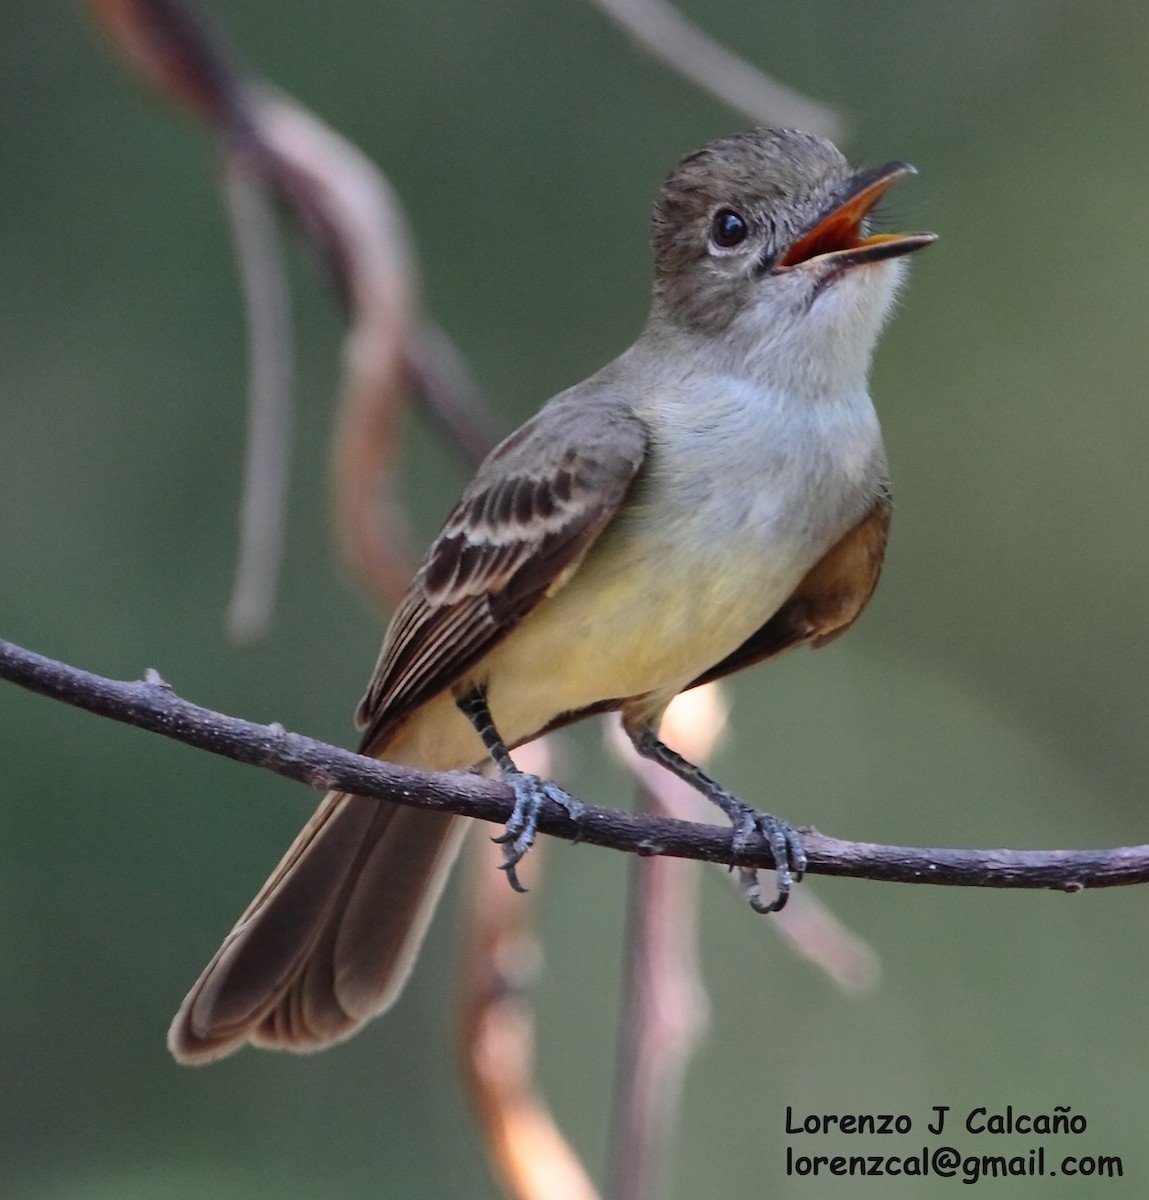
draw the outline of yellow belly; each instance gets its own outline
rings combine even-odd
[[[729,654],[767,620],[794,590],[809,564],[791,555],[778,555],[773,563],[751,552],[724,552],[708,544],[692,555],[681,546],[666,551],[646,539],[621,535],[602,539],[565,587],[540,603],[472,673],[471,678],[486,687],[488,703],[497,729],[507,744],[518,743],[545,727],[557,716],[604,701],[654,693],[657,709],[712,664]],[[431,770],[459,769],[485,760],[485,750],[446,692],[424,706],[399,728],[382,753],[389,759]]]

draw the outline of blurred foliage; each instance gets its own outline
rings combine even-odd
[[[1143,842],[1148,703],[1149,343],[1149,159],[1144,152],[1149,12],[1130,0],[1098,8],[1078,0],[871,0],[718,0],[689,10],[761,66],[847,112],[858,162],[906,157],[922,172],[889,202],[890,226],[937,229],[943,240],[913,262],[913,279],[874,368],[898,503],[888,573],[865,621],[825,655],[800,655],[737,680],[733,735],[715,770],[750,799],[836,835],[919,844],[1082,846]],[[327,528],[325,464],[341,321],[307,262],[295,261],[300,409],[288,559],[278,623],[266,644],[237,651],[220,633],[232,565],[243,417],[244,344],[234,274],[203,132],[130,85],[78,6],[8,0],[0,9],[0,634],[97,671],[131,678],[152,665],[192,700],[350,743],[350,714],[374,659],[382,621],[346,583]],[[450,919],[441,919],[400,1008],[346,1046],[309,1060],[250,1052],[199,1073],[175,1068],[162,1042],[174,1006],[313,803],[302,789],[2,686],[0,697],[0,1195],[27,1200],[492,1195],[453,1072]],[[214,12],[249,61],[377,158],[405,200],[423,258],[427,303],[461,345],[508,427],[622,348],[642,322],[647,292],[646,216],[661,175],[677,156],[742,121],[635,52],[596,9],[578,3],[235,0]],[[849,1001],[786,953],[716,878],[706,889],[703,931],[715,1029],[689,1076],[674,1196],[828,1194],[823,1186],[784,1177],[783,1112],[908,1111],[921,1130],[933,1104],[1074,1108],[1090,1121],[1071,1151],[1121,1154],[1143,1190],[1148,1064],[1143,890],[1060,897],[810,880],[882,953],[885,976],[876,996]],[[543,904],[551,966],[541,993],[542,1074],[560,1120],[594,1167],[604,1147],[625,861],[587,848],[556,847]],[[416,421],[410,433],[409,503],[428,536],[454,499],[461,473]],[[626,802],[590,727],[567,738],[567,779],[590,798]],[[850,1196],[950,1195],[952,1182],[849,1181]],[[1080,1198],[1081,1183],[1055,1178],[996,1183],[997,1194]],[[1032,1139],[957,1139],[970,1152],[1026,1153]],[[808,1139],[798,1153],[856,1149],[841,1139]]]

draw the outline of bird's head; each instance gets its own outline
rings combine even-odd
[[[837,386],[840,375],[864,377],[879,330],[892,302],[902,271],[901,257],[934,241],[933,233],[871,234],[867,223],[871,210],[894,182],[914,169],[901,161],[855,173],[832,143],[793,129],[760,129],[717,140],[682,160],[666,179],[655,207],[652,228],[655,269],[654,313],[660,322],[704,336],[735,358],[761,360],[769,374],[810,371],[811,381],[825,374],[827,386]]]

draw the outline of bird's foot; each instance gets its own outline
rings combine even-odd
[[[501,868],[506,874],[512,888],[519,893],[527,891],[517,878],[516,867],[534,843],[540,814],[546,800],[551,800],[560,805],[576,825],[582,818],[586,809],[582,803],[554,783],[518,770],[503,772],[502,779],[514,792],[515,802],[512,814],[505,827],[503,834],[492,839],[503,848],[504,861]]]
[[[780,911],[785,906],[793,885],[801,879],[807,864],[806,854],[799,834],[788,822],[753,809],[729,796],[731,803],[723,805],[734,825],[733,850],[736,857],[745,853],[750,847],[756,834],[761,835],[769,845],[774,858],[777,884],[777,893],[773,900],[766,902],[762,898],[757,868],[738,866],[741,888],[746,900],[755,911],[762,914]]]

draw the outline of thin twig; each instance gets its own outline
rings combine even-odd
[[[240,514],[239,552],[225,625],[236,640],[249,641],[261,637],[270,625],[282,554],[292,429],[291,387],[293,372],[288,288],[271,208],[256,169],[242,144],[225,150],[222,174],[222,191],[230,223],[248,329],[248,433]]]
[[[259,766],[323,790],[335,789],[502,824],[511,816],[515,797],[508,786],[465,773],[432,774],[373,760],[302,735],[220,714],[179,698],[167,684],[150,681],[115,681],[44,657],[0,638],[0,677],[43,695],[235,760]],[[1050,889],[1068,892],[1149,882],[1149,845],[1093,850],[932,849],[843,841],[808,830],[803,835],[810,873],[895,882],[999,888]],[[591,806],[576,827],[560,804],[547,800],[538,819],[540,833],[643,855],[661,855],[730,864],[734,859],[729,829]],[[738,864],[768,869],[774,865],[768,844],[757,837],[738,859]]]
[[[408,341],[412,325],[414,275],[409,238],[400,205],[384,176],[357,148],[297,103],[269,90],[261,90],[253,107],[267,159],[268,179],[323,256],[347,308],[350,324],[344,347],[339,419],[333,448],[334,524],[349,562],[384,605],[393,607],[405,592],[414,570],[402,511],[391,495],[405,395]]]
[[[247,320],[248,344],[248,431],[239,518],[239,550],[225,624],[230,634],[240,642],[260,638],[270,625],[281,562],[289,470],[291,431],[292,343],[288,289],[267,192],[267,174],[274,167],[258,117],[257,93],[201,13],[179,0],[90,0],[91,8],[127,62],[154,87],[207,122],[221,144],[221,190],[230,224]]]
[[[881,977],[881,959],[873,946],[849,927],[820,897],[812,888],[801,888],[792,894],[786,907],[769,926],[794,953],[821,970],[828,979],[844,992],[856,996],[868,994],[876,989]],[[732,887],[737,885],[732,876]]]
[[[228,624],[244,636],[254,636],[268,621],[277,576],[286,493],[290,358],[286,291],[268,220],[254,210],[259,188],[272,192],[302,229],[346,305],[351,326],[345,345],[341,414],[335,451],[336,526],[353,566],[385,604],[395,605],[412,572],[401,511],[389,499],[399,419],[404,400],[414,287],[412,256],[400,207],[380,171],[354,147],[297,104],[273,92],[236,65],[194,7],[179,0],[90,0],[94,13],[128,62],[163,94],[207,120],[224,147],[224,167],[243,180],[228,179],[226,187],[248,309],[251,431],[243,493],[241,552]]]
[[[643,48],[719,99],[760,123],[801,128],[836,141],[844,137],[844,122],[838,113],[771,77],[718,42],[664,0],[594,0],[600,7],[625,28]]]

